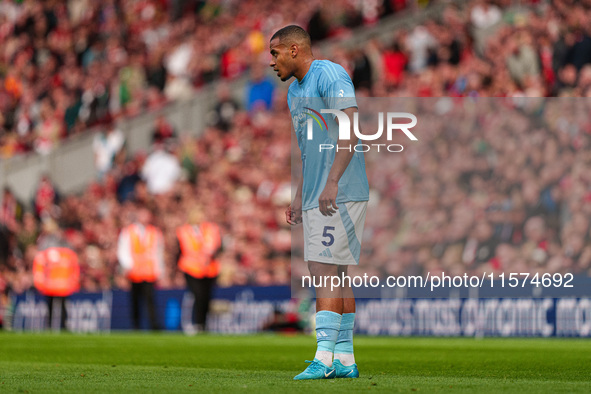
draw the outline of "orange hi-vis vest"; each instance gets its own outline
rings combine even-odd
[[[79,288],[80,269],[77,256],[75,252],[68,248],[62,247],[52,247],[45,250],[38,252],[33,263],[33,275],[34,285],[40,293],[47,296],[66,297],[76,292]]]
[[[154,282],[158,279],[157,256],[157,246],[161,236],[160,232],[156,227],[149,225],[144,228],[143,235],[140,228],[134,224],[129,227],[129,233],[131,253],[133,264],[132,268],[128,272],[128,279],[135,283],[146,282]]]
[[[180,270],[196,278],[215,278],[219,273],[219,262],[211,256],[221,247],[221,238],[219,228],[216,224],[208,222],[204,222],[198,228],[187,224],[178,228],[177,233],[181,251],[181,255],[178,264]]]

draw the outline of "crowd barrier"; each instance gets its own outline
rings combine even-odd
[[[400,336],[464,336],[471,337],[494,336],[506,337],[515,336],[538,337],[591,337],[591,297],[547,297],[521,298],[513,296],[502,298],[422,298],[358,299],[355,332],[362,334]],[[209,332],[223,334],[248,334],[260,332],[276,311],[297,310],[300,301],[291,298],[291,289],[287,286],[267,287],[233,287],[216,289],[208,326]],[[112,330],[127,330],[131,328],[129,293],[121,290],[99,293],[81,293],[73,295],[67,303],[68,318],[67,326],[70,331],[81,333],[106,333]],[[182,290],[157,290],[156,303],[162,328],[166,330],[191,332],[192,295]],[[47,307],[44,297],[32,291],[12,297],[11,328],[16,331],[40,331],[46,329]],[[307,299],[303,305],[310,304],[312,308],[300,314],[304,321],[312,321],[314,303]],[[147,319],[143,324],[147,329]]]

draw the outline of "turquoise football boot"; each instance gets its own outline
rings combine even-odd
[[[335,369],[337,378],[358,378],[359,376],[359,372],[358,368],[356,364],[352,364],[351,366],[344,366],[338,359],[333,361],[333,366]]]
[[[298,375],[294,377],[294,380],[301,380],[324,379],[331,379],[335,378],[336,374],[334,367],[329,367],[314,357],[314,361],[310,361],[306,360],[306,362],[311,364],[302,372]]]

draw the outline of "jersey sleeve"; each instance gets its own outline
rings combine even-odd
[[[341,110],[352,107],[357,107],[354,88],[353,84],[351,79],[342,66],[332,63],[328,63],[321,71],[318,81],[319,92],[327,108],[330,109]]]

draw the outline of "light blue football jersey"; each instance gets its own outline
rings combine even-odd
[[[287,99],[291,114],[294,130],[296,134],[301,154],[303,177],[302,202],[302,209],[307,210],[319,207],[318,199],[324,188],[335,156],[338,136],[338,125],[332,114],[321,114],[321,109],[329,109],[340,110],[357,106],[353,83],[343,67],[327,60],[314,60],[304,78],[300,82],[296,79],[289,87]],[[365,166],[365,160],[362,152],[355,152],[351,161],[339,181],[338,186],[337,204],[352,201],[369,201],[369,189]],[[312,119],[313,139],[308,139],[308,119]],[[321,144],[327,144],[334,145],[334,149],[320,149]]]

